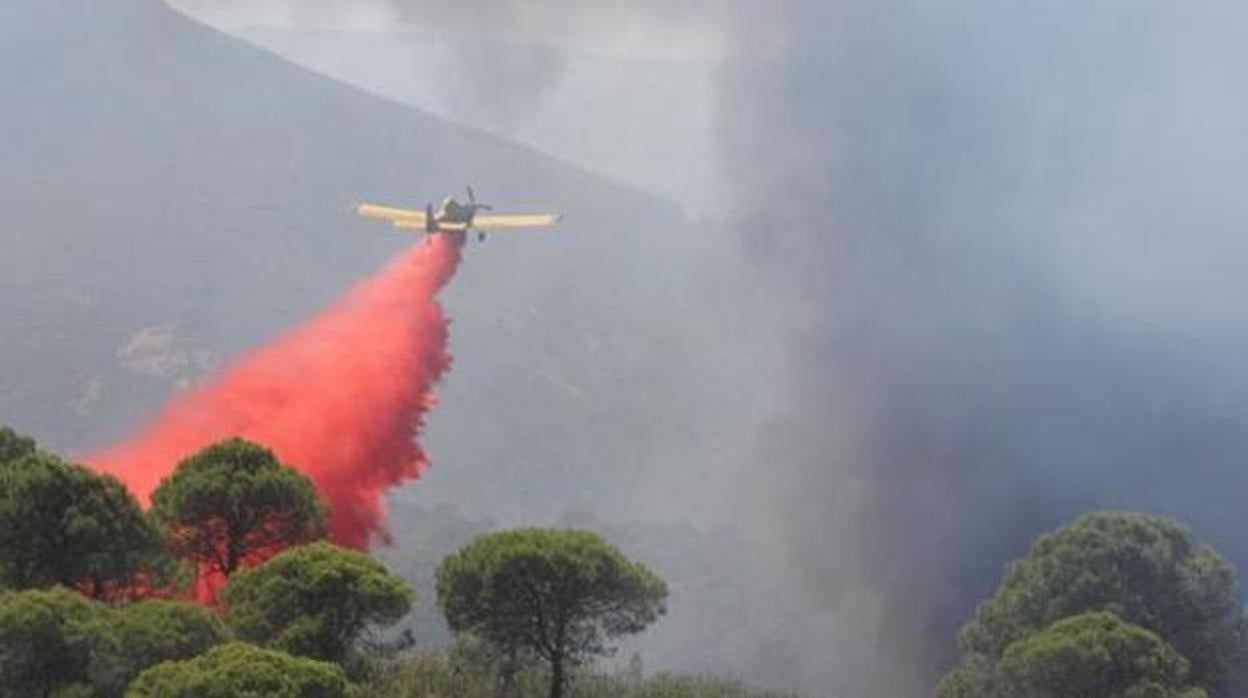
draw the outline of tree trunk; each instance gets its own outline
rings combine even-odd
[[[240,547],[241,542],[231,534],[226,543],[227,554],[225,567],[222,571],[225,577],[228,578],[238,569],[242,554]]]
[[[551,679],[550,698],[563,698],[565,680],[564,669],[564,661],[562,655],[557,655],[551,662]]]
[[[517,651],[513,646],[506,651],[500,663],[499,670],[500,679],[499,692],[500,698],[515,698],[517,694],[516,685],[516,676],[518,669],[518,658]]]

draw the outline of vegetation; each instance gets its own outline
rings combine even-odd
[[[414,655],[395,666],[391,672],[365,687],[367,695],[374,698],[497,698],[500,694],[499,676],[491,664],[478,662],[476,657],[464,657],[453,652]],[[785,694],[756,690],[739,683],[706,677],[685,677],[662,673],[646,679],[638,672],[628,671],[614,675],[574,668],[569,675],[565,693],[570,698],[793,698]],[[515,698],[544,698],[550,690],[548,671],[539,665],[526,662],[516,674],[509,694]]]
[[[146,517],[133,497],[118,480],[65,462],[50,454],[30,452],[0,468],[0,585],[14,589],[43,588],[58,585],[78,588],[94,598],[126,597],[167,577],[172,571],[163,532]]]
[[[667,587],[661,579],[592,533],[571,529],[528,528],[479,535],[436,565],[437,606],[458,641],[449,653],[410,653],[411,637],[387,644],[376,634],[410,613],[416,592],[372,556],[323,543],[327,511],[310,482],[260,446],[236,438],[209,447],[183,461],[154,494],[152,515],[145,515],[122,484],[40,450],[32,440],[0,427],[0,589],[0,661],[0,698],[215,698],[219,696],[443,698],[776,698],[735,683],[666,675],[644,678],[639,662],[616,676],[594,671],[591,660],[611,653],[613,640],[645,629],[666,612]],[[1222,695],[1245,670],[1243,612],[1233,567],[1171,518],[1096,511],[1036,540],[1028,554],[1011,564],[994,595],[982,603],[958,636],[964,655],[936,689],[939,698],[1201,698]],[[227,577],[221,609],[168,600],[138,601],[173,578],[173,551],[195,565]]]
[[[162,482],[153,495],[152,514],[170,530],[174,551],[197,565],[229,577],[245,563],[254,564],[287,548],[324,537],[327,512],[311,481],[294,469],[282,465],[270,450],[238,438],[211,445],[181,462],[173,474]]]
[[[640,632],[665,612],[666,585],[642,565],[630,561],[595,534],[580,531],[530,528],[483,535],[442,562],[437,573],[437,602],[453,631],[473,634],[494,646],[501,654],[514,658],[519,652],[530,652],[549,663],[551,697],[563,696],[569,666],[609,652],[608,641],[618,636]]]
[[[101,608],[76,592],[62,589],[47,591],[40,590],[9,593],[0,598],[0,698],[28,698],[32,696],[50,696],[88,686],[88,667],[91,654],[92,631],[99,619]]]
[[[333,664],[302,658],[242,643],[233,643],[217,647],[194,659],[160,664],[142,673],[127,692],[127,698],[232,698],[238,696],[251,696],[269,698],[344,698],[357,695],[341,669]]]
[[[1111,612],[1095,612],[1080,615],[1059,621],[1048,628],[1011,645],[998,665],[1000,693],[1017,698],[1043,698],[1056,695],[1107,698],[1204,698],[1206,692],[1186,686],[1190,663],[1154,633],[1123,621]]]
[[[9,593],[0,599],[0,698],[69,694],[108,698],[120,698],[131,680],[142,670],[165,661],[192,657],[227,639],[224,623],[212,612],[195,604],[155,601],[133,604],[116,609],[90,600],[75,591],[59,588]]]
[[[1169,657],[1169,651],[1190,665],[1190,671],[1152,669],[1126,671],[1115,686],[1132,677],[1173,687],[1186,678],[1196,687],[1216,694],[1228,681],[1239,642],[1241,610],[1234,569],[1214,550],[1196,543],[1190,531],[1169,518],[1128,513],[1101,512],[1082,515],[1055,533],[1040,537],[1025,557],[1011,564],[997,593],[982,605],[959,635],[965,653],[959,666],[941,683],[939,696],[1019,696],[1004,682],[1032,675],[1023,670],[1044,666],[1046,671],[1074,672],[1049,676],[1051,682],[1077,684],[1092,657],[1116,667],[1134,666]],[[1053,625],[1063,620],[1098,610],[1114,614],[1122,626],[1109,626],[1102,616],[1091,616],[1074,625]],[[1076,646],[1086,653],[1081,661],[1073,660],[1070,651]],[[1144,630],[1155,635],[1158,647],[1145,641]],[[1139,695],[1171,695],[1153,692]]]
[[[382,564],[366,555],[319,542],[282,553],[262,565],[237,573],[221,595],[228,609],[226,617],[239,638],[298,655],[347,665],[354,659],[357,643],[368,628],[393,624],[409,612],[415,593],[403,580],[388,572]]]
[[[8,427],[0,426],[0,465],[4,464],[35,453],[37,447],[34,440],[20,434]]]
[[[540,695],[605,698],[779,698],[730,682],[666,675],[643,678],[639,661],[619,676],[595,672],[588,661],[610,653],[613,639],[643,630],[665,612],[666,586],[659,578],[593,534],[575,530],[528,529],[481,535],[442,560],[436,571],[437,603],[458,638],[454,649],[440,653],[413,653],[411,633],[383,642],[381,632],[411,612],[415,591],[371,556],[323,543],[327,510],[310,482],[259,445],[236,439],[213,445],[185,459],[154,493],[152,513],[145,515],[122,484],[40,450],[32,440],[0,427],[0,698],[220,698],[243,696],[290,698],[499,698],[528,698]],[[176,585],[177,559],[223,582],[220,607],[156,598],[189,596],[190,589]]]
[[[147,601],[123,607],[119,611],[104,610],[97,615],[97,626],[93,629],[88,674],[97,698],[121,698],[130,682],[144,670],[163,662],[192,658],[227,640],[229,636],[225,625],[216,613],[198,604],[167,601]]]

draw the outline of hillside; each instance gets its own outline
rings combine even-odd
[[[537,153],[324,78],[193,22],[153,0],[17,0],[0,4],[0,86],[9,97],[0,118],[6,151],[0,161],[0,306],[5,342],[0,354],[0,419],[69,454],[112,442],[143,422],[174,390],[312,313],[410,242],[385,227],[352,218],[348,209],[362,198],[422,203],[469,183],[494,202],[516,208],[559,207],[568,217],[558,232],[507,239],[500,235],[468,251],[467,262],[446,295],[456,362],[426,439],[435,465],[424,481],[398,495],[406,504],[452,502],[473,516],[503,523],[554,521],[566,511],[585,508],[606,517],[699,516],[711,509],[723,457],[737,458],[731,426],[749,418],[752,406],[732,400],[749,381],[746,353],[723,345],[712,319],[726,302],[727,275],[721,262],[736,251],[712,230],[687,226],[674,204],[612,183]],[[693,625],[655,629],[666,656],[653,658],[656,667],[679,662],[680,648],[697,646]],[[740,657],[719,657],[742,675],[750,674]],[[392,524],[401,542],[408,521]]]
[[[457,122],[471,125],[644,190],[676,201],[695,217],[716,210],[719,179],[718,72],[713,62],[647,60],[598,55],[568,47],[559,49],[489,36],[433,31],[384,33],[356,31],[302,31],[254,25],[236,32],[239,37],[319,72]]]
[[[184,19],[153,0],[109,2],[19,0],[0,10],[5,43],[19,60],[4,60],[0,81],[14,106],[0,114],[0,126],[12,146],[0,164],[0,205],[4,207],[1,308],[10,340],[0,356],[0,416],[66,450],[86,448],[122,434],[159,403],[173,382],[196,375],[312,312],[408,242],[387,229],[355,220],[347,213],[352,203],[366,197],[421,203],[470,182],[492,199],[519,208],[556,205],[566,211],[569,224],[557,234],[496,242],[474,250],[449,302],[460,366],[447,390],[493,398],[472,406],[473,419],[513,437],[546,428],[531,421],[558,409],[560,424],[580,409],[566,402],[596,390],[590,370],[608,383],[620,369],[635,374],[629,349],[639,324],[665,323],[645,304],[671,287],[676,275],[642,257],[661,238],[688,239],[674,206],[623,188],[524,149],[345,87]],[[507,403],[523,393],[527,410]],[[619,286],[639,290],[622,301]]]

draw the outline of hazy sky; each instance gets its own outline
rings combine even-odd
[[[736,39],[741,27],[749,26],[752,56],[777,55],[785,47],[787,31],[779,15],[743,1],[688,0],[684,2],[587,3],[489,1],[476,3],[373,0],[358,2],[171,0],[182,11],[318,71],[457,122],[472,125],[677,202],[694,218],[714,216],[723,208],[723,168],[720,159],[719,72],[741,47]]]
[[[732,54],[732,31],[737,12],[748,11],[748,4],[739,0],[682,0],[674,3],[656,0],[622,3],[492,0],[474,2],[395,0],[170,0],[171,6],[230,31],[256,25],[313,30],[345,30],[385,32],[446,31],[462,35],[478,34],[637,60],[655,60],[701,64],[722,62]],[[754,25],[760,41],[778,43],[779,23],[770,26]],[[771,14],[759,12],[764,20]]]

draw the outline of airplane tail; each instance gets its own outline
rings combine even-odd
[[[427,204],[425,208],[425,228],[427,233],[431,234],[437,231],[437,222],[434,216],[433,208],[431,204]]]

